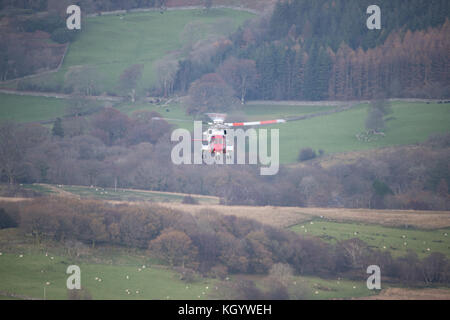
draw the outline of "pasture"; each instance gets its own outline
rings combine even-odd
[[[177,300],[182,299],[193,300],[214,299],[227,294],[227,288],[220,280],[196,276],[193,281],[181,281],[179,274],[145,255],[145,251],[131,253],[119,248],[87,249],[81,258],[72,258],[65,254],[62,247],[39,248],[29,245],[17,245],[13,248],[9,245],[6,253],[0,245],[0,274],[2,275],[0,283],[0,299],[39,299],[62,300],[68,298],[66,286],[67,275],[66,271],[68,266],[74,264],[79,266],[81,271],[81,286],[87,290],[93,299],[120,300],[130,299],[137,300],[145,299],[166,300]],[[338,278],[334,279],[324,279],[306,276],[293,276],[288,287],[290,292],[294,296],[299,291],[303,293],[302,298],[317,300],[327,299],[361,297],[370,296],[379,292],[367,290],[364,281],[355,281]],[[256,282],[258,286],[264,286],[263,276],[241,275],[230,276],[230,281],[242,279],[252,280]],[[17,238],[17,233],[12,229],[0,230],[0,239],[11,238],[11,234],[16,234],[13,238]]]
[[[180,299],[206,299],[208,291],[205,287],[213,288],[213,280],[203,278],[192,283],[187,283],[179,279],[179,274],[162,266],[149,264],[148,259],[123,256],[122,258],[132,260],[125,264],[92,263],[72,260],[66,256],[57,256],[49,252],[47,257],[43,251],[38,252],[29,249],[24,253],[3,253],[0,257],[0,272],[2,280],[0,282],[0,293],[11,293],[32,298],[43,299],[45,290],[45,298],[50,300],[57,299],[67,299],[66,281],[68,276],[65,271],[70,264],[77,264],[81,270],[81,284],[91,295],[93,299],[155,299],[159,300]]]
[[[177,193],[165,192],[119,188],[115,190],[112,188],[90,187],[84,186],[73,186],[59,185],[61,186],[42,184],[31,184],[29,185],[23,185],[24,188],[33,190],[42,194],[45,195],[57,194],[62,196],[77,197],[84,199],[93,199],[110,201],[141,202],[149,201],[152,202],[177,203],[181,203],[185,196],[191,196],[197,200],[201,204],[219,204],[219,198],[212,196],[192,195]]]
[[[332,243],[353,238],[357,238],[368,244],[370,248],[377,250],[385,250],[390,251],[393,256],[404,256],[410,250],[414,251],[421,258],[422,258],[433,252],[440,252],[450,258],[450,239],[449,241],[450,228],[437,229],[433,230],[422,230],[414,228],[398,228],[388,227],[358,223],[348,223],[317,220],[313,220],[292,226],[290,229],[300,234],[317,236],[323,240]]]
[[[23,123],[30,122],[34,122],[57,118],[63,116],[66,111],[67,103],[64,99],[49,98],[43,97],[23,96],[0,93],[0,121],[6,120],[10,121]]]
[[[349,151],[366,150],[383,147],[417,143],[425,141],[429,136],[435,133],[450,132],[450,104],[437,104],[394,102],[392,104],[393,114],[388,117],[392,118],[386,122],[386,136],[371,142],[363,142],[356,139],[356,134],[363,132],[368,108],[367,104],[360,105],[348,111],[295,122],[290,122],[280,126],[280,163],[292,163],[296,161],[300,149],[310,147],[316,150],[322,149],[327,154],[340,153]]]
[[[363,132],[368,108],[368,104],[360,104],[351,110],[304,120],[264,127],[270,129],[279,129],[280,135],[280,162],[284,164],[296,163],[299,151],[303,148],[310,147],[317,151],[321,149],[327,154],[333,154],[354,151],[362,151],[385,147],[419,143],[424,141],[433,134],[450,132],[450,104],[399,102],[392,102],[393,114],[389,115],[386,125],[386,135],[370,142],[358,141],[356,134]],[[293,117],[335,109],[329,106],[312,106],[254,105],[245,106],[237,112],[230,113],[230,119],[236,120],[241,119],[251,121]],[[185,115],[181,105],[177,103],[164,107],[146,104],[131,106],[127,104],[120,105],[118,109],[128,114],[138,110],[157,111],[165,118],[172,119],[193,120]],[[168,121],[173,125],[191,130],[194,124],[187,122]]]
[[[140,64],[144,65],[141,83],[137,91],[143,93],[156,83],[157,77],[154,63],[169,54],[176,54],[180,59],[184,55],[181,49],[191,41],[196,41],[211,36],[226,36],[233,32],[246,20],[255,15],[247,12],[228,9],[212,9],[207,13],[202,10],[195,10],[178,10],[168,11],[161,15],[159,11],[88,17],[84,20],[81,34],[71,45],[60,70],[53,74],[35,78],[33,81],[45,81],[50,84],[63,83],[67,80],[67,73],[73,68],[84,66],[95,67],[98,72],[97,76],[101,83],[102,92],[112,92],[116,90],[120,75],[129,65]],[[193,27],[186,32],[185,28],[188,24]]]

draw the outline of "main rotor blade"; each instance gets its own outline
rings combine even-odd
[[[186,122],[193,122],[197,120],[194,120],[178,119],[170,118],[154,117],[150,120],[163,121],[161,120],[168,121]],[[207,123],[209,122],[202,121],[202,124],[205,125],[210,125],[213,123]],[[198,121],[200,121],[199,119]]]
[[[157,117],[153,117],[152,120],[156,120],[158,121],[162,120],[166,121],[170,121],[187,122],[194,122],[191,120],[181,119],[167,118]]]
[[[270,120],[251,122],[232,123],[225,123],[225,125],[232,127],[252,126],[267,125],[280,123],[284,123],[287,121],[283,119],[278,119],[276,120]]]

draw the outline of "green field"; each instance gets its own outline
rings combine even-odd
[[[87,289],[93,299],[154,299],[159,300],[178,299],[196,300],[213,299],[221,296],[221,285],[218,280],[198,277],[192,282],[188,283],[179,279],[179,274],[163,266],[154,264],[152,260],[143,256],[116,251],[110,252],[111,258],[108,264],[108,255],[104,254],[98,257],[99,262],[94,262],[92,257],[79,260],[74,260],[62,255],[53,254],[52,250],[37,249],[30,247],[25,247],[8,253],[4,252],[0,256],[0,299],[13,299],[8,294],[20,295],[21,297],[43,299],[45,290],[45,298],[50,300],[55,299],[67,299],[66,281],[68,276],[66,272],[68,266],[74,264],[79,266],[81,271],[81,284],[83,288]],[[293,294],[298,287],[305,290],[304,299],[322,299],[345,298],[367,296],[378,293],[366,288],[364,281],[353,281],[342,279],[322,279],[314,277],[302,277],[294,276],[289,285],[289,289]],[[246,278],[260,283],[261,277],[243,275],[238,277]],[[2,230],[0,235],[6,231]]]
[[[380,293],[376,290],[369,290],[364,281],[353,281],[339,278],[337,279],[325,279],[314,277],[294,277],[291,288],[297,286],[306,286],[309,290],[307,296],[308,299],[315,300],[340,299],[371,296]],[[383,285],[383,289],[390,287],[384,283]]]
[[[142,201],[165,202],[181,202],[185,195],[171,193],[151,191],[151,192],[137,190],[123,189],[119,189],[116,191],[110,188],[92,188],[80,186],[63,186],[59,189],[79,196],[82,198],[87,198],[103,200],[130,201]],[[200,204],[218,204],[220,199],[213,197],[208,197],[194,196]]]
[[[292,230],[301,234],[305,234],[317,236],[325,241],[332,243],[343,240],[358,238],[365,242],[372,248],[376,250],[389,250],[393,256],[402,256],[406,254],[408,250],[412,250],[417,253],[420,258],[422,258],[433,252],[441,252],[450,258],[450,243],[449,238],[450,232],[450,228],[429,231],[413,229],[406,229],[385,227],[377,225],[371,225],[352,223],[347,223],[324,221],[319,220],[307,222],[291,227]]]
[[[56,185],[32,184],[23,185],[23,188],[33,190],[44,195],[57,195],[59,191],[66,192],[78,196],[83,199],[111,200],[116,201],[138,201],[161,202],[181,202],[186,195],[168,192],[148,191],[144,190],[124,189],[118,188],[116,191],[112,188],[91,187],[81,186],[69,186],[65,185],[59,186]],[[199,204],[218,204],[220,198],[195,195],[191,195],[197,200]]]
[[[190,23],[200,25],[186,35],[195,41],[211,35],[220,36],[226,36],[235,30],[246,20],[254,16],[247,12],[225,9],[212,9],[207,13],[202,10],[180,10],[168,11],[161,15],[158,11],[151,12],[131,13],[123,15],[109,15],[86,18],[80,35],[71,45],[61,68],[56,74],[43,76],[44,81],[51,83],[60,83],[64,82],[66,74],[73,66],[95,66],[99,72],[99,77],[102,83],[101,87],[106,92],[115,91],[120,75],[128,66],[135,64],[144,64],[142,80],[138,92],[143,93],[155,84],[156,78],[154,63],[168,54],[181,49],[188,39],[182,37],[185,26]],[[180,58],[184,56],[181,51],[176,57]]]
[[[0,120],[7,120],[17,122],[32,122],[52,119],[63,116],[66,110],[67,104],[65,100],[61,99],[41,97],[24,96],[5,94],[0,94]]]
[[[362,105],[351,110],[339,113],[297,122],[288,123],[280,127],[280,159],[282,163],[294,163],[301,148],[310,147],[316,150],[322,149],[327,153],[333,153],[372,149],[382,147],[422,142],[435,133],[450,132],[450,104],[433,104],[394,102],[393,107],[393,119],[387,122],[386,137],[368,143],[356,140],[355,135],[365,130],[364,126],[367,113],[367,105]]]
[[[190,283],[186,283],[179,279],[179,275],[174,271],[169,270],[163,267],[150,264],[146,259],[142,258],[140,263],[136,261],[120,264],[93,263],[71,260],[63,256],[57,256],[50,253],[46,257],[43,252],[34,252],[30,253],[3,253],[0,257],[0,272],[1,276],[0,287],[1,292],[13,293],[35,298],[44,298],[44,287],[46,299],[67,299],[66,279],[67,281],[66,268],[72,264],[78,265],[81,270],[81,284],[83,288],[87,289],[94,299],[206,299],[209,292],[205,287],[213,288],[214,281],[209,279],[203,279]],[[130,294],[125,290],[129,289]]]
[[[296,162],[300,149],[310,147],[316,150],[323,149],[326,154],[373,149],[381,147],[418,143],[425,141],[431,134],[450,132],[450,104],[395,102],[392,105],[393,113],[388,117],[392,118],[386,122],[386,136],[371,142],[362,142],[357,139],[356,134],[365,131],[364,127],[368,105],[362,104],[350,110],[342,112],[310,119],[265,127],[269,129],[276,128],[280,130],[280,161],[285,164]],[[242,113],[248,120],[269,119],[274,119],[319,112],[334,109],[331,107],[250,105],[252,106],[244,106]],[[167,118],[179,118],[186,119],[179,106],[171,107],[169,114],[160,108],[160,113]],[[177,122],[178,126],[188,129],[192,129],[191,123]]]

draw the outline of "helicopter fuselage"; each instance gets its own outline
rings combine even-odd
[[[233,146],[231,141],[229,141],[227,134],[228,127],[224,125],[220,124],[215,124],[210,126],[207,130],[203,132],[203,141],[208,144],[203,144],[203,149],[202,147],[203,152],[208,152],[214,155],[218,153],[223,154],[229,153],[233,151]]]

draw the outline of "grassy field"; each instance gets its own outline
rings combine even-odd
[[[180,280],[177,273],[165,268],[145,262],[127,265],[96,263],[90,263],[71,261],[66,257],[49,254],[45,256],[44,252],[34,252],[32,253],[3,253],[0,257],[0,273],[2,277],[0,284],[0,297],[6,299],[5,293],[20,295],[25,297],[43,299],[45,294],[46,299],[67,299],[66,281],[68,276],[65,271],[69,265],[74,264],[80,266],[82,287],[88,290],[93,299],[136,299],[177,300],[181,299],[194,300],[199,300],[217,297],[217,290],[221,290],[221,285],[217,280],[205,278],[199,278],[190,284]],[[322,279],[314,277],[293,277],[289,287],[291,292],[295,292],[296,287],[307,288],[305,298],[310,299],[328,299],[370,296],[377,293],[367,289],[364,281],[353,281],[342,279]]]
[[[417,253],[420,258],[422,258],[433,252],[441,252],[450,258],[450,242],[449,240],[450,228],[431,230],[406,229],[356,223],[347,223],[315,220],[293,226],[290,229],[301,234],[307,234],[316,236],[328,242],[335,243],[340,240],[345,240],[354,238],[358,238],[365,242],[372,248],[378,250],[387,250],[391,252],[393,256],[402,256],[406,254],[408,250],[412,250]]]
[[[220,281],[213,279],[198,277],[192,282],[188,283],[179,279],[179,275],[173,271],[140,253],[128,253],[121,249],[114,248],[88,249],[89,253],[77,259],[72,259],[61,253],[63,247],[39,248],[32,245],[21,245],[11,249],[11,244],[7,245],[7,252],[3,251],[5,244],[0,245],[0,299],[30,298],[44,299],[44,287],[46,299],[67,299],[66,281],[68,276],[66,272],[68,266],[74,264],[79,266],[81,271],[81,285],[89,292],[93,299],[155,299],[159,300],[176,299],[198,300],[219,298],[223,293],[223,287]],[[369,296],[377,293],[366,288],[364,281],[351,281],[343,279],[322,279],[314,277],[304,277],[294,276],[289,285],[289,291],[294,295],[300,288],[303,293],[303,298],[310,299],[325,299],[359,297]],[[18,233],[13,229],[0,230],[0,242],[13,239],[18,240]],[[231,276],[231,280],[247,279],[255,281],[261,287],[263,276],[237,275]]]
[[[280,130],[280,161],[285,164],[295,163],[300,149],[310,147],[316,150],[322,149],[328,154],[352,151],[368,150],[383,147],[416,143],[425,141],[432,134],[450,132],[450,104],[398,102],[392,104],[393,113],[387,122],[386,137],[381,137],[371,142],[363,142],[356,139],[356,134],[365,131],[364,127],[368,104],[363,104],[347,111],[300,121],[265,127],[269,129],[276,128]],[[250,105],[245,107],[236,116],[242,115],[246,120],[285,118],[311,113],[315,113],[332,109],[334,107],[300,106],[292,106]],[[157,111],[167,118],[188,119],[180,105],[172,105],[167,108],[145,105],[130,107],[125,105],[118,108],[130,114],[136,110],[152,110]],[[191,123],[168,121],[178,126],[191,130],[193,127]]]
[[[84,248],[79,258],[72,258],[68,257],[63,247],[53,243],[42,243],[38,246],[16,229],[1,229],[0,234],[0,299],[8,299],[15,298],[8,295],[13,294],[18,298],[32,298],[43,299],[45,294],[45,299],[67,299],[66,281],[68,276],[66,272],[68,266],[74,264],[79,266],[81,270],[81,284],[91,295],[93,299],[186,299],[190,300],[211,299],[221,297],[225,289],[219,280],[196,276],[193,281],[188,283],[179,279],[178,273],[165,267],[157,260],[148,256],[147,252],[140,250],[129,251],[123,248],[113,247]],[[304,293],[303,297],[310,299],[323,299],[357,297],[367,296],[376,293],[367,290],[363,281],[350,281],[343,279],[322,279],[314,277],[302,277],[294,276],[289,285],[289,290],[293,293],[302,288]],[[245,279],[255,281],[259,286],[263,285],[263,276],[257,275],[232,275],[229,280]]]
[[[179,279],[179,275],[175,272],[162,267],[150,264],[143,258],[141,263],[130,263],[123,265],[118,264],[90,263],[71,260],[64,256],[57,256],[50,253],[46,256],[41,252],[33,252],[29,253],[3,253],[0,257],[0,272],[1,276],[0,287],[0,292],[17,294],[29,297],[44,299],[44,292],[47,299],[67,299],[66,282],[67,278],[66,271],[67,267],[72,264],[78,265],[81,270],[81,284],[83,288],[87,289],[94,299],[206,299],[208,291],[205,287],[213,288],[214,281],[210,279],[202,279],[188,284]],[[126,292],[127,288],[130,294]]]
[[[23,185],[24,188],[33,190],[44,195],[54,195],[77,196],[84,199],[92,199],[118,201],[128,201],[132,202],[141,201],[145,201],[171,203],[181,203],[183,199],[187,194],[164,192],[142,190],[126,189],[117,189],[117,191],[111,188],[90,187],[82,186],[71,186],[61,185],[61,186],[41,184],[32,184],[28,185]],[[208,205],[219,204],[219,197],[208,196],[190,195],[197,200],[199,204]]]
[[[40,97],[24,96],[5,94],[0,94],[0,120],[7,120],[17,122],[30,122],[46,120],[56,118],[64,115],[67,105],[65,100],[61,99]]]
[[[202,10],[188,10],[168,11],[161,15],[158,11],[152,12],[130,13],[123,15],[111,15],[86,18],[80,36],[71,45],[60,70],[56,73],[43,76],[43,80],[50,83],[60,83],[64,82],[66,74],[72,67],[81,66],[95,66],[99,72],[103,90],[107,92],[115,90],[120,74],[129,66],[135,64],[144,64],[142,80],[138,92],[142,93],[156,83],[156,76],[154,63],[168,54],[180,50],[189,38],[195,41],[210,35],[225,36],[237,29],[244,21],[254,16],[250,13],[228,9],[213,9],[206,13]],[[185,26],[190,23],[198,26],[182,37]],[[182,58],[183,53],[177,55]]]
[[[294,163],[301,148],[310,147],[316,150],[322,149],[327,153],[337,153],[349,151],[374,149],[381,147],[406,144],[411,144],[425,141],[432,133],[450,132],[450,104],[434,104],[395,102],[393,106],[393,119],[387,122],[386,136],[370,143],[359,141],[354,136],[364,130],[365,119],[367,115],[367,105],[362,105],[351,110],[335,114],[319,117],[297,122],[290,122],[280,127],[280,162],[285,163]]]
[[[73,194],[78,195],[82,198],[90,198],[104,200],[131,201],[148,201],[169,203],[174,202],[180,203],[186,195],[181,194],[151,191],[123,189],[118,189],[116,193],[114,189],[106,188],[92,188],[80,186],[62,186],[62,190]],[[195,198],[202,204],[218,204],[219,199],[215,197],[198,196],[194,195]]]
[[[338,153],[351,151],[368,150],[383,147],[423,142],[432,134],[450,132],[450,104],[434,104],[402,102],[394,102],[392,118],[387,121],[386,137],[381,137],[371,142],[363,142],[356,139],[356,134],[364,131],[365,119],[367,115],[367,104],[360,105],[351,110],[343,112],[300,121],[265,127],[269,129],[276,128],[280,130],[280,161],[285,164],[295,163],[300,149],[310,147],[316,150],[322,149],[327,153]],[[242,111],[238,113],[236,117],[242,116],[247,120],[286,118],[310,113],[314,113],[333,109],[333,107],[301,106],[292,106],[250,105],[244,107]],[[163,117],[189,120],[183,109],[178,103],[165,108],[148,104],[131,106],[127,105],[119,106],[119,110],[129,114],[137,110],[158,111]],[[177,126],[192,130],[193,123],[168,121]]]

